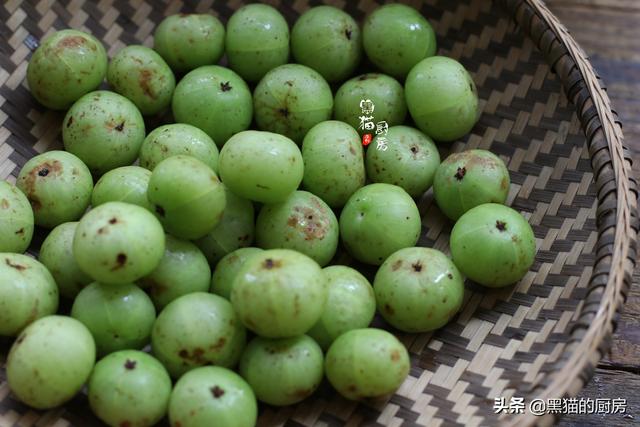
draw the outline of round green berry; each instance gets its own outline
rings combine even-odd
[[[234,281],[245,262],[252,256],[263,251],[263,249],[252,247],[244,247],[236,250],[224,256],[217,264],[214,272],[212,276],[210,292],[217,294],[227,299],[231,298],[231,292]]]
[[[34,213],[27,197],[15,186],[6,181],[0,180],[0,252],[7,252],[22,253],[26,251],[30,244],[33,236],[34,226]]]
[[[95,207],[111,201],[118,201],[137,205],[152,211],[154,211],[147,197],[148,184],[151,176],[151,172],[144,168],[137,166],[124,166],[109,171],[102,176],[95,185],[91,198],[91,205]]]

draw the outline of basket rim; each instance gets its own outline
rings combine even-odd
[[[598,190],[596,257],[586,296],[565,351],[556,364],[560,368],[536,381],[531,387],[530,399],[542,399],[575,397],[591,378],[598,363],[609,350],[617,318],[623,307],[631,282],[636,260],[636,244],[638,228],[637,203],[638,191],[631,167],[632,161],[624,142],[621,123],[612,107],[604,85],[583,50],[556,16],[550,11],[542,0],[498,0],[541,51],[561,82],[568,99],[573,102],[586,137],[596,186]],[[549,425],[557,415],[537,416],[528,411],[523,414],[507,416],[503,425],[514,426]]]

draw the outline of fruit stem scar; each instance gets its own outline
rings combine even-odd
[[[352,32],[351,29],[347,28],[346,30],[345,28],[345,35],[348,40],[352,40],[351,39]]]
[[[46,168],[42,168],[38,173],[38,175],[42,177],[46,177],[49,173],[49,170]]]
[[[119,131],[123,131],[124,126],[125,122],[123,120],[120,124],[115,127],[115,130]]]
[[[127,359],[124,365],[125,369],[130,370],[131,370],[135,369],[137,362],[129,359]]]
[[[498,220],[496,222],[496,228],[501,232],[506,230],[506,223],[502,221]]]
[[[224,92],[228,91],[232,89],[232,86],[231,86],[229,81],[225,82],[221,82],[220,85],[220,89]]]
[[[457,170],[456,174],[453,176],[459,181],[463,179],[466,173],[466,168],[464,167],[458,167]]]
[[[225,391],[217,385],[213,387],[212,386],[210,390],[214,398],[219,398],[224,395]]]
[[[415,272],[421,272],[422,268],[422,264],[420,262],[416,262],[414,263],[413,263],[411,267],[412,267]]]

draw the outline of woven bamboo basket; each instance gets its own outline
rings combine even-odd
[[[342,399],[325,384],[314,396],[301,404],[280,409],[262,406],[258,424],[266,426],[330,425],[435,426],[551,425],[554,415],[495,414],[494,398],[563,398],[577,395],[608,348],[617,313],[623,304],[634,266],[637,223],[635,184],[619,123],[602,84],[582,50],[541,0],[409,0],[432,22],[437,32],[440,53],[460,60],[475,77],[484,114],[469,136],[451,145],[451,151],[473,148],[489,149],[506,160],[513,182],[507,203],[527,216],[536,235],[538,251],[532,270],[515,286],[491,291],[468,282],[463,309],[449,325],[432,334],[398,334],[411,353],[411,374],[396,394],[383,402],[358,403]],[[27,61],[41,38],[55,30],[71,27],[91,32],[108,46],[110,56],[129,43],[151,45],[154,26],[166,15],[192,11],[213,13],[225,21],[243,1],[201,1],[103,0],[96,2],[84,0],[7,0],[0,8],[0,179],[14,181],[20,167],[36,153],[61,147],[60,126],[62,114],[43,109],[30,95],[25,80]],[[82,394],[61,409],[38,413],[13,398],[0,368],[0,426],[88,426],[101,425],[91,413]],[[419,244],[447,251],[451,224],[440,214],[428,194],[421,202],[424,230]],[[376,0],[327,0],[360,20],[377,5]],[[323,1],[298,0],[294,2],[270,0],[291,23],[306,9]],[[10,341],[0,343],[0,364],[4,361]],[[37,254],[40,235],[29,252]]]

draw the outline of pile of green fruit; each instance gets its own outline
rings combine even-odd
[[[327,6],[311,8],[290,29],[281,14],[269,5],[255,4],[239,8],[225,26],[212,15],[177,15],[166,18],[156,29],[153,49],[142,46],[123,47],[110,61],[100,40],[77,30],[60,30],[43,41],[30,60],[27,77],[31,93],[45,107],[67,111],[61,126],[65,151],[49,151],[29,159],[20,172],[16,184],[0,183],[0,335],[16,337],[6,364],[9,386],[17,398],[36,409],[59,407],[86,386],[94,414],[111,426],[150,426],[167,415],[174,426],[252,426],[257,421],[257,399],[271,405],[291,405],[312,395],[325,377],[347,399],[377,398],[393,393],[409,374],[410,357],[402,343],[388,331],[369,327],[376,311],[393,327],[404,332],[427,332],[441,327],[453,318],[463,304],[463,276],[491,288],[520,281],[535,260],[535,239],[530,225],[519,213],[504,205],[510,188],[509,172],[500,158],[482,149],[453,154],[442,162],[434,141],[457,141],[471,130],[480,115],[476,87],[468,72],[457,61],[437,55],[435,33],[426,19],[411,7],[395,4],[377,8],[361,26],[341,10]],[[438,207],[455,223],[450,240],[452,260],[438,250],[416,246],[423,222],[415,201],[432,187]],[[339,242],[359,262],[379,267],[372,286],[364,275],[349,266],[333,265]],[[23,254],[30,245],[35,225],[50,230],[36,260]],[[146,131],[144,118],[170,110],[176,122]],[[369,131],[366,115],[387,126],[365,150],[360,138]],[[365,55],[377,71],[352,77]],[[68,316],[58,314],[59,296],[73,302]],[[106,77],[112,91],[96,90]],[[215,65],[225,53],[229,68]],[[406,125],[407,110],[417,129]],[[375,143],[385,137],[386,149]]]

